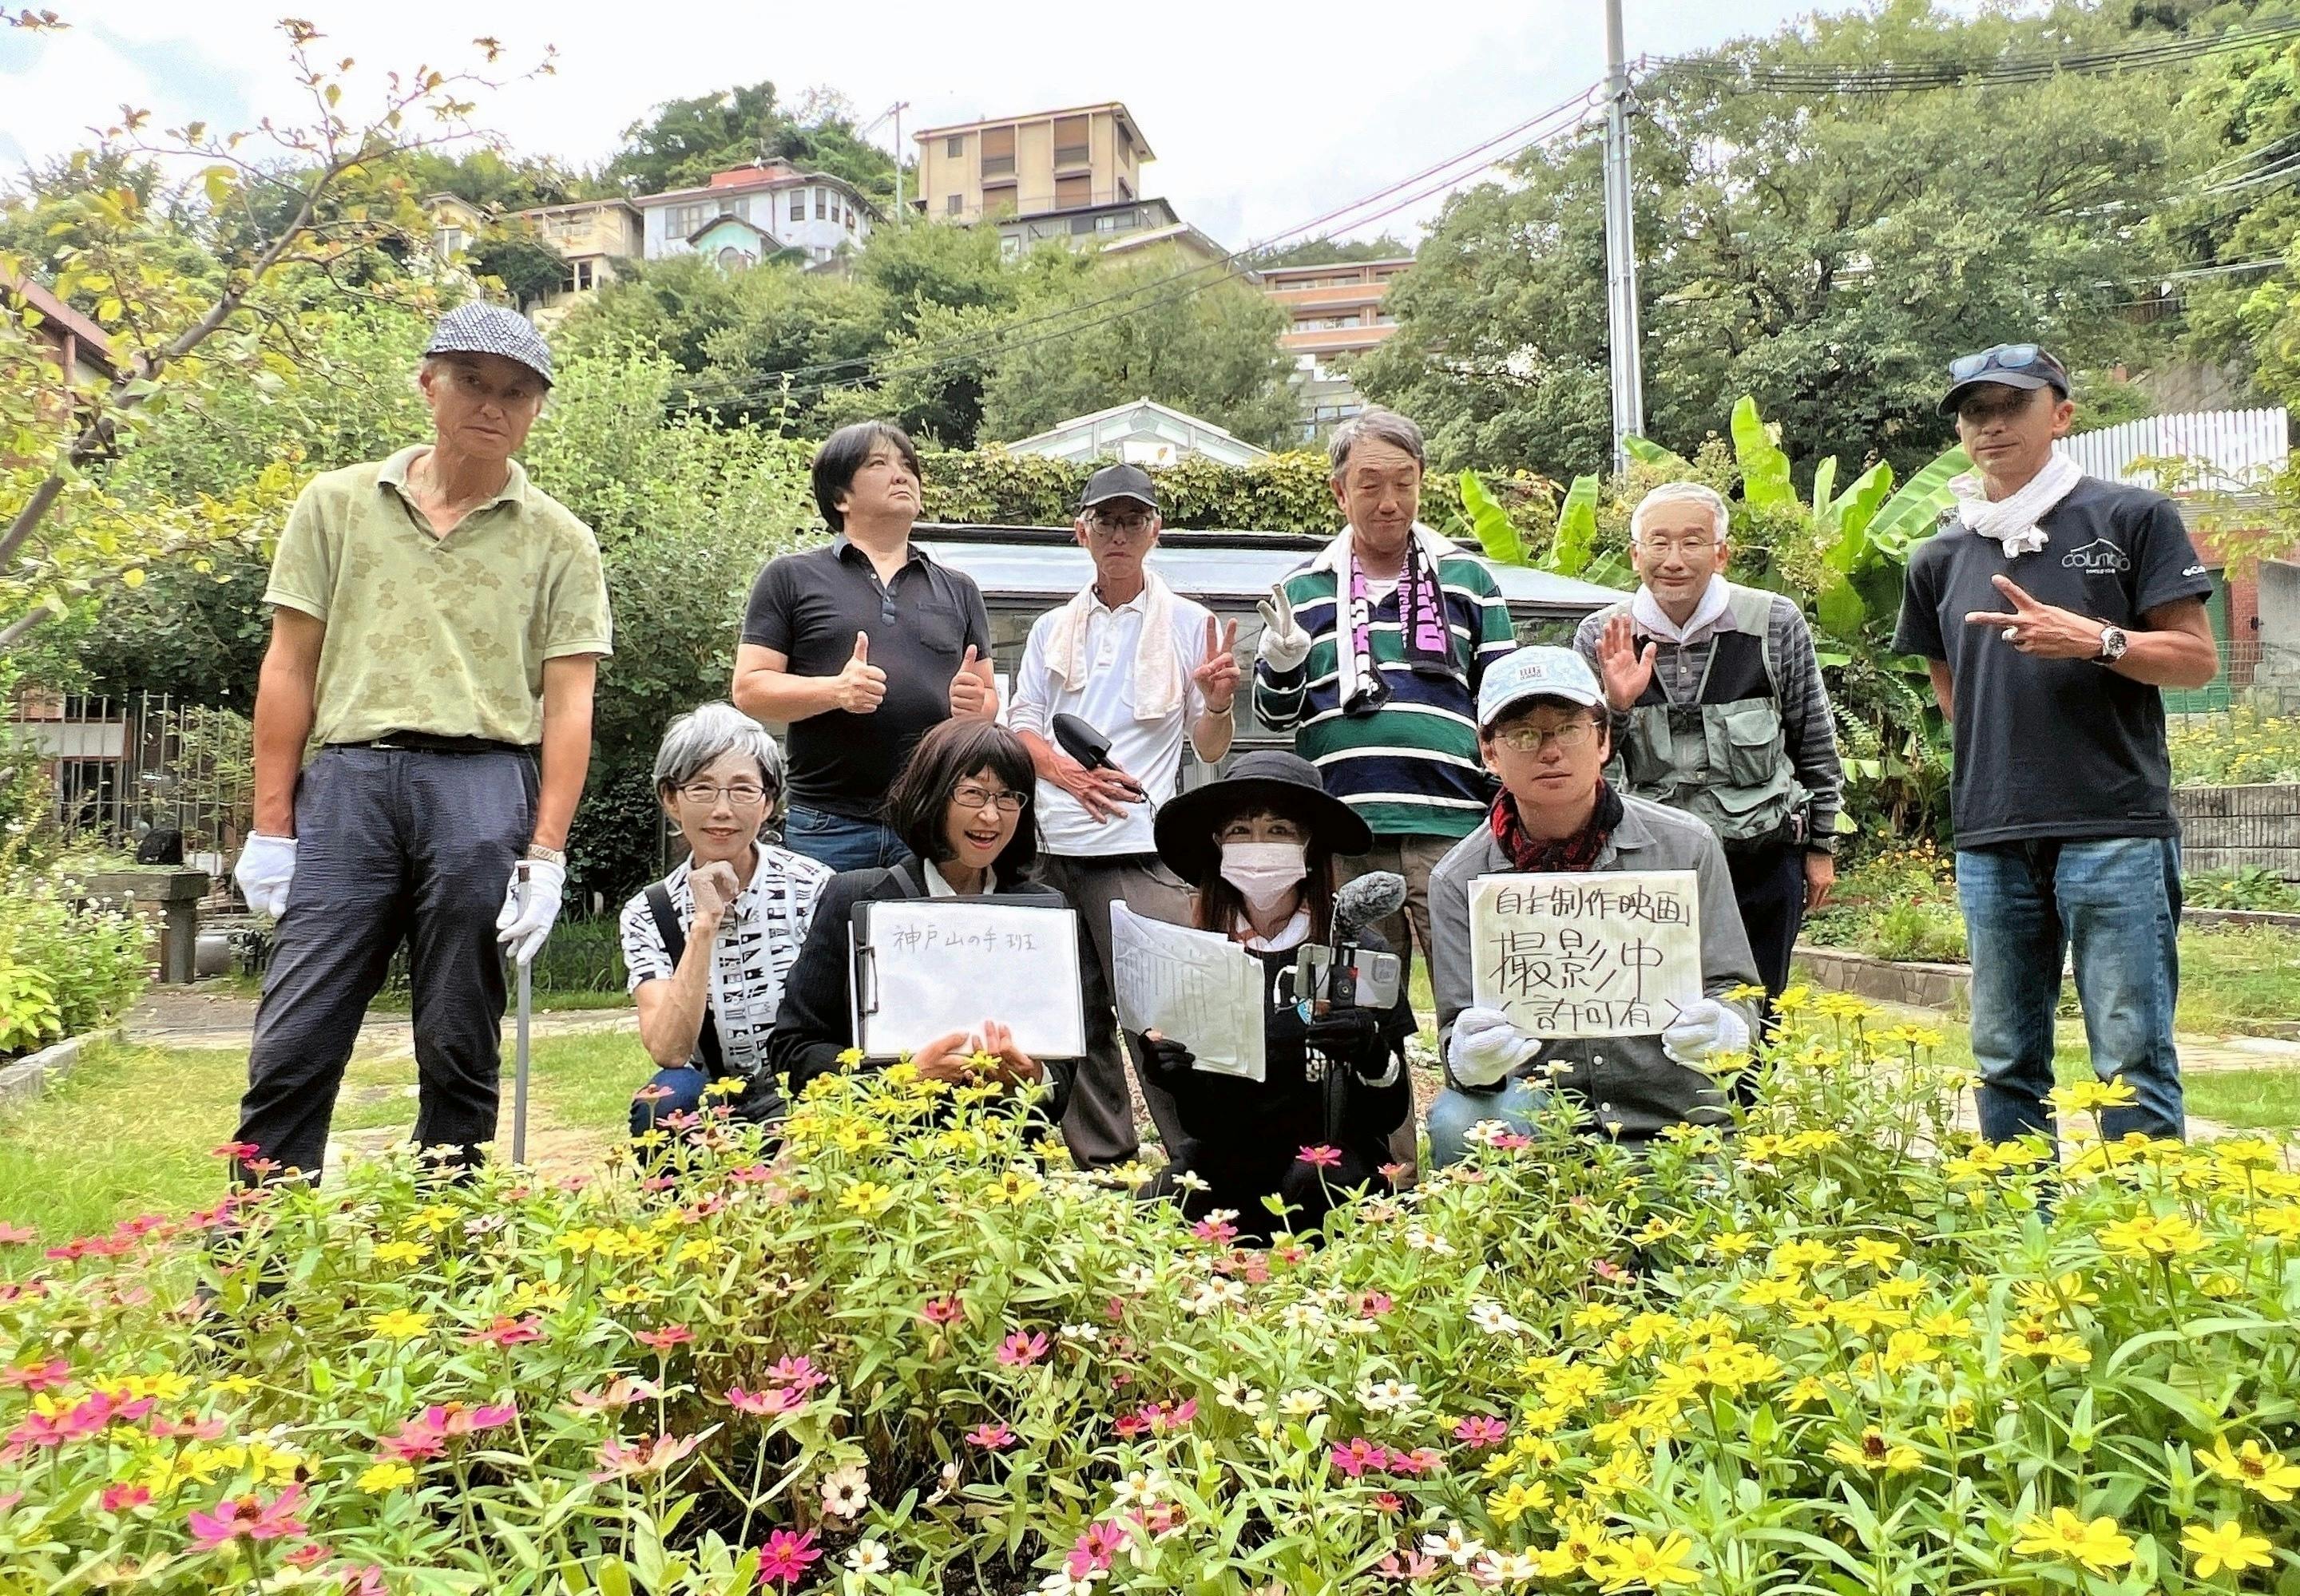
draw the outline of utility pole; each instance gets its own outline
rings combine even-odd
[[[1621,0],[1605,0],[1607,63],[1604,157],[1604,237],[1607,263],[1608,316],[1614,470],[1619,472],[1628,462],[1625,437],[1644,433],[1641,358],[1630,168],[1629,116],[1632,95],[1625,60]]]
[[[895,170],[894,179],[895,191],[893,220],[898,225],[904,220],[903,165],[902,112],[908,108],[908,103],[898,100],[891,108],[894,129]]]

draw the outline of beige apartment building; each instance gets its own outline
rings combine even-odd
[[[1289,352],[1329,357],[1360,353],[1383,342],[1394,328],[1394,320],[1382,306],[1391,281],[1413,264],[1412,256],[1368,262],[1264,268],[1256,271],[1262,288],[1288,312],[1292,322],[1280,339]]]
[[[553,309],[614,278],[617,262],[638,258],[642,254],[643,235],[640,211],[629,200],[614,198],[531,208],[513,213],[558,250],[568,264],[568,278],[560,291],[546,297],[546,306]]]
[[[1143,194],[1141,168],[1156,158],[1123,103],[1109,103],[924,129],[914,135],[919,152],[917,207],[935,220],[963,223],[1129,204]]]

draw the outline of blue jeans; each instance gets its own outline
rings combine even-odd
[[[791,851],[826,865],[837,872],[897,865],[910,857],[910,850],[892,830],[873,821],[854,819],[792,804],[786,816],[784,830],[785,844]]]
[[[647,1084],[648,1088],[661,1087],[670,1093],[667,1097],[635,1097],[629,1110],[630,1131],[634,1138],[654,1127],[659,1121],[679,1114],[693,1114],[700,1111],[709,1083],[703,1069],[691,1065],[659,1068]]]
[[[1499,1120],[1522,1134],[1531,1132],[1537,1118],[1551,1099],[1548,1092],[1523,1076],[1510,1077],[1497,1092],[1467,1092],[1448,1085],[1433,1100],[1425,1116],[1433,1167],[1442,1168],[1462,1160],[1468,1150],[1467,1133],[1480,1121]]]
[[[1971,1046],[1979,1075],[1979,1115],[1982,1135],[2000,1143],[2031,1133],[2055,1134],[2045,1096],[2053,1087],[2054,1024],[2064,953],[2070,951],[2094,1070],[2103,1081],[2122,1080],[2135,1089],[2136,1101],[2100,1113],[2102,1134],[2111,1141],[2134,1131],[2171,1139],[2184,1135],[2183,1100],[2172,1035],[2178,987],[2177,928],[2182,902],[2178,842],[2153,837],[2024,842],[1957,851],[1956,873],[1972,968]]]

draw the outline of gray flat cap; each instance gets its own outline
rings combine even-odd
[[[505,357],[530,368],[548,387],[553,382],[551,353],[545,340],[525,316],[502,306],[474,300],[453,310],[439,320],[425,352],[427,355],[455,353],[485,353]]]

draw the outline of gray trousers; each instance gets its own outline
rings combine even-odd
[[[1188,885],[1153,854],[1083,857],[1041,854],[1037,869],[1041,880],[1062,894],[1079,914],[1096,957],[1093,966],[1082,972],[1088,1054],[1080,1062],[1061,1130],[1074,1160],[1083,1168],[1100,1168],[1131,1160],[1140,1150],[1128,1085],[1128,1050],[1121,1036],[1114,1007],[1111,904],[1121,901],[1144,918],[1188,925],[1191,901]],[[1136,1067],[1135,1076],[1171,1163],[1186,1163],[1188,1148],[1171,1095]]]
[[[535,761],[512,751],[462,753],[330,746],[303,771],[296,794],[296,866],[260,1001],[238,1137],[282,1168],[320,1173],[333,1107],[366,1010],[403,941],[409,948],[419,1101],[414,1136],[421,1146],[456,1148],[464,1162],[496,1135],[505,974],[495,926],[512,870],[531,839],[538,779]]]

